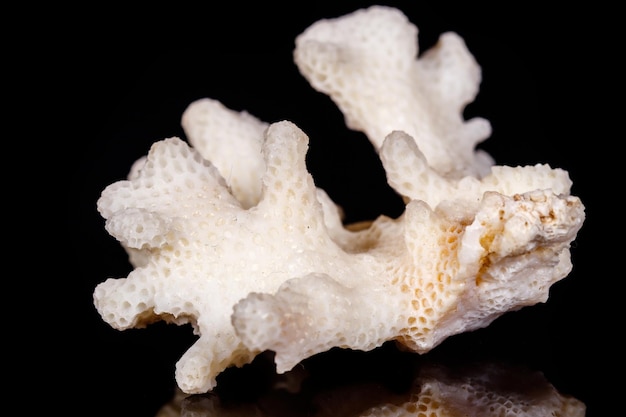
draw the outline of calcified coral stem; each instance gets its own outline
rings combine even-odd
[[[127,180],[108,185],[98,202],[98,210],[106,220],[106,230],[123,244],[135,269],[126,278],[105,280],[94,291],[94,302],[103,319],[116,329],[140,328],[158,320],[179,324],[190,323],[199,338],[177,363],[176,382],[185,393],[203,393],[215,387],[217,375],[228,367],[246,364],[262,351],[273,350],[278,372],[285,372],[303,359],[335,347],[370,350],[392,339],[416,353],[427,352],[451,335],[486,326],[503,313],[547,300],[550,286],[571,271],[569,247],[585,219],[582,201],[568,193],[572,182],[565,171],[547,166],[497,167],[488,155],[473,149],[490,131],[486,120],[462,121],[461,109],[476,93],[481,72],[457,35],[445,34],[437,47],[416,59],[416,30],[398,10],[376,6],[343,17],[314,24],[297,39],[294,57],[302,74],[339,104],[350,127],[363,130],[379,153],[391,186],[406,200],[406,211],[396,219],[381,216],[357,231],[343,226],[339,209],[322,189],[317,188],[305,165],[309,137],[289,120],[267,125],[246,112],[232,112],[215,100],[203,99],[190,104],[181,119],[189,143],[174,137],[154,143],[148,155],[134,163]]]

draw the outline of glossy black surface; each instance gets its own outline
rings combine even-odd
[[[593,148],[602,145],[603,137],[588,138],[586,114],[589,103],[579,98],[589,90],[580,53],[589,49],[577,20],[564,19],[555,12],[466,5],[459,8],[402,4],[410,2],[347,2],[336,5],[315,2],[315,6],[297,3],[290,6],[214,7],[205,11],[177,10],[152,21],[148,15],[112,13],[106,24],[79,23],[67,48],[69,67],[63,80],[71,80],[73,99],[67,109],[67,128],[81,133],[71,144],[75,156],[64,166],[71,178],[68,214],[72,255],[68,260],[64,311],[76,317],[64,324],[71,335],[63,338],[63,353],[57,363],[76,385],[66,390],[87,405],[73,406],[81,415],[152,416],[175,394],[174,364],[195,339],[190,328],[155,324],[145,329],[117,332],[104,323],[92,306],[92,289],[107,277],[124,277],[131,271],[122,247],[106,233],[95,204],[104,186],[124,178],[134,160],[146,153],[153,142],[171,136],[184,136],[179,120],[188,103],[203,97],[215,98],[234,110],[245,110],[268,123],[284,119],[294,121],[311,138],[307,162],[317,185],[327,190],[332,198],[344,208],[349,222],[373,218],[381,213],[396,217],[403,210],[400,200],[387,185],[380,162],[364,135],[346,129],[342,114],[325,95],[316,92],[299,73],[292,60],[293,43],[296,36],[320,18],[337,17],[374,3],[398,6],[419,29],[420,50],[428,49],[445,30],[459,33],[483,70],[483,81],[476,101],[466,108],[466,117],[482,116],[492,122],[493,136],[482,144],[501,166],[545,163],[567,170],[574,183],[572,193],[582,198],[588,217],[572,249],[574,271],[552,287],[550,301],[503,316],[486,329],[451,337],[420,361],[443,361],[449,363],[502,362],[541,372],[559,391],[585,402],[590,417],[611,404],[612,398],[601,395],[606,370],[619,365],[605,349],[613,335],[600,331],[600,323],[611,322],[605,295],[610,289],[596,283],[609,275],[598,250],[602,242],[600,231],[601,199],[595,182],[598,163]],[[383,372],[386,383],[405,366],[394,346],[388,346],[369,356],[373,372],[366,370],[361,353],[323,354],[310,361],[319,370],[316,384],[332,386],[339,380],[357,384]],[[273,377],[271,366],[266,363],[260,368],[227,371],[221,395],[229,401],[255,401]],[[89,47],[79,47],[75,37],[84,36]]]

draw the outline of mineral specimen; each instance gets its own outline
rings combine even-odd
[[[438,44],[417,58],[417,29],[395,8],[375,6],[338,18],[316,22],[296,39],[294,59],[302,75],[317,89],[328,94],[344,113],[348,127],[365,133],[379,154],[390,184],[404,199],[407,208],[397,219],[382,215],[357,229],[343,224],[340,208],[314,182],[305,164],[309,137],[290,120],[267,124],[245,112],[236,112],[209,98],[192,102],[181,117],[188,142],[174,136],[154,143],[147,156],[133,164],[127,179],[106,187],[96,207],[106,220],[106,230],[124,246],[134,269],[126,278],[110,278],[96,287],[93,301],[102,318],[115,329],[141,328],[158,320],[192,326],[198,338],[176,365],[176,381],[184,393],[205,393],[216,387],[216,376],[229,367],[247,364],[263,351],[274,351],[277,373],[287,372],[303,359],[335,347],[369,351],[391,340],[416,353],[427,352],[452,335],[486,326],[503,313],[548,300],[550,285],[567,276],[572,267],[569,249],[585,219],[581,199],[568,194],[572,184],[566,171],[543,165],[518,167],[496,166],[490,156],[474,147],[491,133],[486,119],[463,120],[462,108],[476,97],[481,71],[461,39],[451,32],[442,35]]]

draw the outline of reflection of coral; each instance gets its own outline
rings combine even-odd
[[[187,396],[179,390],[171,402],[162,407],[156,417],[192,417],[211,416],[215,417],[262,416],[371,417],[414,416],[421,417],[481,416],[488,417],[529,417],[546,416],[585,417],[586,405],[575,398],[560,393],[538,372],[522,368],[493,363],[478,363],[460,368],[454,368],[439,364],[403,361],[402,366],[406,374],[408,385],[402,388],[388,384],[384,376],[380,378],[373,374],[366,382],[335,385],[323,388],[307,383],[312,374],[297,383],[303,388],[297,392],[289,392],[282,388],[261,388],[258,395],[248,401],[231,401],[224,399],[217,393]],[[288,371],[286,376],[295,371]]]
[[[397,220],[381,216],[358,230],[343,226],[339,208],[314,183],[305,163],[309,137],[290,121],[267,124],[246,113],[237,113],[208,98],[191,103],[181,119],[190,144],[176,137],[154,143],[148,155],[134,164],[127,180],[108,185],[98,202],[98,210],[106,220],[106,228],[126,249],[135,268],[125,279],[109,279],[95,288],[94,302],[103,319],[116,329],[140,328],[158,320],[179,324],[191,323],[199,338],[177,363],[176,380],[185,393],[203,393],[215,388],[217,376],[228,367],[245,365],[263,351],[273,351],[278,373],[289,371],[301,360],[334,347],[371,350],[392,339],[414,352],[427,352],[448,336],[486,326],[502,313],[547,300],[549,287],[571,271],[569,248],[585,218],[581,200],[568,194],[572,183],[565,171],[544,165],[521,167],[496,167],[485,153],[474,151],[474,146],[490,132],[485,120],[462,121],[462,107],[475,96],[480,71],[458,37],[446,34],[438,47],[415,60],[416,29],[395,9],[375,7],[313,26],[297,39],[295,57],[300,69],[314,87],[329,93],[345,114],[350,127],[364,130],[380,155],[391,186],[405,198],[406,210]]]

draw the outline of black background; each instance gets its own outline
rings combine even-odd
[[[567,170],[574,183],[571,193],[582,198],[588,217],[572,248],[574,271],[552,287],[549,302],[504,315],[487,328],[449,338],[432,353],[434,357],[458,360],[493,359],[519,364],[541,371],[556,388],[586,403],[589,417],[616,399],[603,393],[607,370],[621,365],[608,354],[615,333],[602,328],[618,319],[609,313],[606,297],[609,268],[601,264],[600,229],[603,215],[601,193],[594,181],[601,167],[594,149],[602,148],[605,137],[590,134],[589,110],[598,104],[589,98],[596,86],[590,82],[587,63],[595,48],[587,26],[592,18],[577,9],[549,11],[538,6],[428,5],[417,2],[362,2],[309,3],[205,6],[199,10],[168,7],[137,11],[123,9],[83,11],[69,23],[59,26],[51,46],[55,56],[51,69],[54,98],[65,98],[58,132],[67,146],[60,171],[67,176],[69,195],[60,225],[69,225],[69,244],[64,251],[62,306],[47,314],[72,318],[47,320],[59,333],[51,342],[61,345],[61,352],[53,361],[51,389],[62,374],[64,397],[80,415],[150,416],[174,394],[174,364],[194,340],[190,328],[156,324],[141,330],[115,331],[100,319],[92,304],[93,288],[108,277],[124,277],[132,270],[121,247],[104,229],[104,222],[95,209],[102,188],[125,177],[133,161],[146,153],[153,142],[171,136],[185,137],[179,119],[189,103],[203,97],[215,98],[233,110],[245,110],[266,122],[291,120],[311,138],[307,162],[315,182],[345,209],[347,222],[371,219],[382,213],[394,217],[400,214],[403,206],[387,184],[378,159],[364,135],[346,129],[342,115],[327,96],[315,91],[299,73],[292,59],[295,37],[318,19],[337,17],[374,3],[399,7],[418,28],[420,51],[430,48],[444,31],[458,32],[482,68],[483,79],[477,99],[466,108],[465,117],[482,116],[491,122],[494,134],[480,146],[490,152],[500,166],[544,163]],[[329,365],[337,359],[331,353],[318,359]],[[384,362],[392,349],[371,359]],[[240,377],[252,391],[256,380]],[[337,374],[351,372],[349,368],[336,367]],[[359,355],[353,366],[364,366]]]

